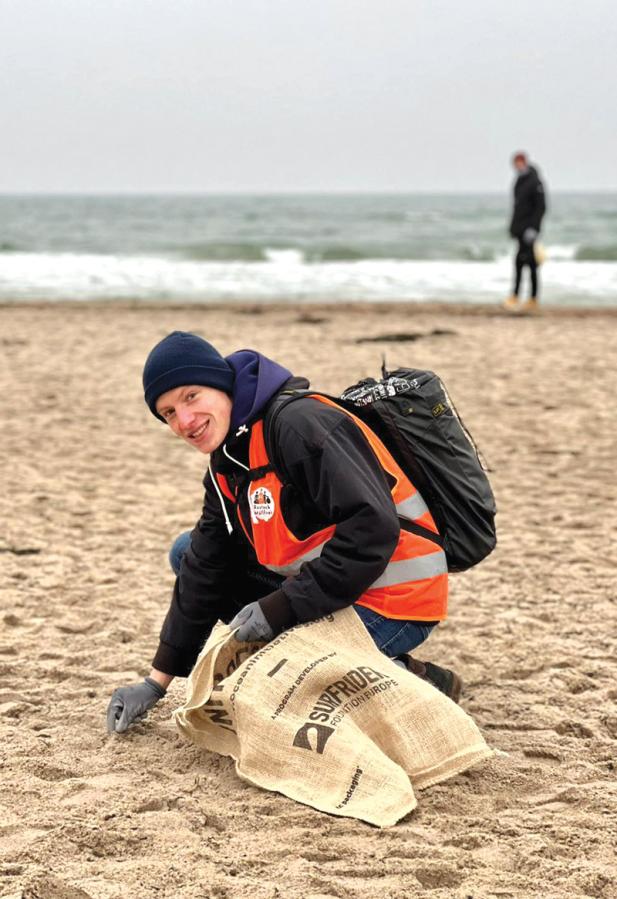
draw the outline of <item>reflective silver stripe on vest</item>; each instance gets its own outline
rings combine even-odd
[[[405,560],[390,562],[382,575],[368,589],[376,589],[393,586],[404,583],[422,580],[447,573],[447,563],[445,553],[441,550],[428,555]]]
[[[383,573],[374,583],[370,585],[369,589],[377,589],[425,579],[447,573],[448,569],[445,554],[441,549],[428,555],[405,560],[390,562]],[[321,555],[325,542],[306,553],[290,564],[285,566],[266,565],[268,569],[278,574],[289,576],[299,573],[302,564],[317,558]]]
[[[308,551],[287,565],[281,566],[270,565],[264,566],[276,573],[287,576],[294,575],[300,571],[300,566],[304,563],[310,561],[319,557],[327,541],[324,541],[323,543]]]
[[[396,509],[398,516],[413,521],[421,517],[428,511],[428,507],[418,491],[414,495],[396,505]]]

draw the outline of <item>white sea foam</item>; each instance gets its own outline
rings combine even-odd
[[[0,260],[0,297],[7,300],[50,299],[95,299],[114,298],[212,300],[354,300],[440,300],[474,302],[496,302],[508,294],[511,287],[512,259],[505,256],[492,262],[372,260],[306,264],[298,250],[270,251],[267,262],[199,262],[156,257],[61,253],[4,253]],[[587,305],[614,305],[617,301],[617,263],[561,261],[549,251],[549,260],[542,268],[542,294],[547,303],[583,303]]]
[[[575,259],[578,248],[576,244],[572,245],[556,244],[550,244],[545,247],[547,258],[547,260],[558,261],[569,261]]]
[[[280,249],[266,248],[265,254],[267,261],[278,265],[288,267],[300,264],[304,262],[304,255],[300,250],[294,249]]]

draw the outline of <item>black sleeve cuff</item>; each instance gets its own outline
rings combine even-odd
[[[152,663],[152,667],[159,671],[174,677],[187,677],[194,666],[200,651],[200,647],[179,649],[161,641],[158,648]]]
[[[276,635],[296,624],[297,622],[289,601],[282,589],[279,589],[259,600],[259,604],[268,623]]]

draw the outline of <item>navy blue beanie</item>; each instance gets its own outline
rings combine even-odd
[[[165,420],[156,412],[156,402],[161,395],[170,390],[181,386],[194,385],[213,387],[232,395],[234,380],[234,372],[231,366],[211,344],[202,338],[188,332],[174,331],[157,344],[148,355],[144,368],[143,375],[144,398],[153,415],[163,421]]]

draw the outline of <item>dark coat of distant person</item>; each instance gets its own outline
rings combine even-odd
[[[514,186],[514,205],[510,228],[510,235],[515,238],[521,238],[527,229],[531,228],[538,232],[540,231],[541,223],[546,210],[546,202],[544,186],[535,167],[530,166],[518,176]]]

